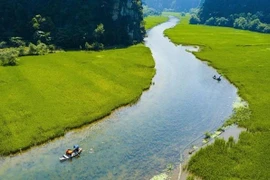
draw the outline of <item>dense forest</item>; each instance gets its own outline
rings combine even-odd
[[[200,4],[201,0],[143,0],[143,1],[147,6],[155,9],[159,11],[167,10],[178,11],[182,11],[187,12],[192,8],[196,8]]]
[[[103,46],[118,45],[128,45],[142,41],[145,34],[143,23],[142,7],[141,0],[7,0],[0,0],[0,48],[12,46],[18,46],[26,45],[30,42],[36,44],[41,42],[45,44],[53,44],[62,48],[103,48]]]
[[[190,21],[193,24],[201,24],[221,26],[225,26],[234,27],[240,29],[244,29],[261,32],[270,33],[270,1],[268,0],[205,0],[197,13],[198,14],[193,15]]]

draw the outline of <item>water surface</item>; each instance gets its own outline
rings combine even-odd
[[[167,164],[172,163],[175,165],[179,163],[179,154],[185,146],[204,133],[220,126],[225,119],[231,115],[234,101],[237,95],[237,90],[228,81],[224,79],[219,83],[211,78],[217,71],[198,60],[182,46],[176,46],[163,36],[163,31],[168,28],[172,27],[177,23],[177,19],[171,18],[169,22],[159,25],[148,32],[148,36],[145,40],[146,44],[151,50],[156,63],[157,73],[153,80],[154,83],[149,90],[145,92],[137,103],[131,106],[121,108],[113,113],[112,115],[82,129],[73,131],[67,134],[63,137],[30,150],[14,157],[2,158],[0,161],[0,179],[89,179],[93,180],[108,179],[148,179],[165,169]],[[84,150],[80,157],[72,160],[60,163],[58,159],[61,154],[68,148],[72,147],[74,144],[79,144]]]

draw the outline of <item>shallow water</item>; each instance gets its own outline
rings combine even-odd
[[[173,26],[177,23],[177,19],[171,18],[169,22],[159,25],[148,32],[148,36],[145,40],[146,44],[151,50],[156,63],[157,73],[153,80],[154,83],[148,91],[144,92],[139,101],[134,105],[122,108],[116,111],[110,116],[87,127],[70,132],[66,136],[30,150],[14,157],[4,158],[0,160],[0,179],[89,179],[93,180],[98,179],[148,179],[165,169],[167,164],[171,163],[175,164],[179,163],[179,154],[186,145],[205,132],[217,127],[221,125],[225,119],[231,115],[233,107],[233,103],[237,96],[237,90],[227,80],[223,79],[219,83],[211,78],[217,71],[198,60],[182,46],[176,46],[163,36],[163,31]],[[72,147],[75,144],[79,144],[84,150],[79,158],[75,158],[71,161],[60,163],[58,159],[61,154],[68,148]]]

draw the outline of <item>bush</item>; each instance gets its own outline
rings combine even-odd
[[[248,23],[246,19],[244,17],[240,17],[236,19],[235,20],[233,26],[238,29],[246,29],[248,27]]]
[[[0,44],[0,49],[5,48],[7,47],[7,43],[5,41],[1,41]]]
[[[191,17],[189,22],[191,23],[189,24],[200,24],[201,21],[200,20],[197,15],[193,14]]]
[[[20,46],[18,49],[18,56],[23,56],[27,55],[27,54],[25,46]]]
[[[229,22],[229,20],[224,17],[219,17],[221,18],[216,18],[216,25],[219,26],[227,26]]]
[[[37,54],[40,55],[44,55],[48,53],[49,51],[49,50],[46,44],[39,42],[37,46],[36,45],[37,50]]]
[[[104,49],[104,45],[102,43],[96,42],[95,42],[90,45],[87,41],[85,44],[85,49],[88,50],[97,50],[95,51],[99,50],[103,50]]]
[[[85,44],[85,49],[87,50],[91,50],[92,48],[92,47],[87,41]]]
[[[29,49],[28,54],[31,55],[37,55],[38,53],[37,46],[32,43],[29,44]]]
[[[216,19],[213,17],[209,18],[208,20],[206,20],[205,24],[208,25],[216,25]]]
[[[18,51],[14,49],[6,49],[2,51],[0,51],[0,57],[1,65],[4,66],[14,66],[18,64]]]
[[[91,45],[93,50],[103,50],[104,49],[104,45],[103,44],[98,42],[95,42]]]
[[[55,52],[56,48],[55,45],[51,44],[52,45],[48,45],[49,54],[50,53],[51,53]]]
[[[10,45],[13,47],[17,47],[24,46],[26,45],[22,38],[23,37],[12,37],[8,40],[10,41]]]

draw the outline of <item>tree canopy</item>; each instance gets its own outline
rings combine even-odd
[[[244,29],[261,32],[270,33],[270,2],[269,0],[205,0],[198,12],[198,13],[193,15],[189,23],[196,24],[201,24],[221,26],[227,26],[234,27],[240,29]]]
[[[130,44],[142,41],[145,33],[143,25],[143,18],[141,0],[85,0],[11,0],[7,1],[0,1],[0,42],[3,41],[10,43],[10,39],[13,37],[19,37],[26,41],[35,43],[38,41],[45,43],[53,44],[65,48],[78,48],[87,42],[92,43],[98,41],[107,45]],[[101,26],[103,30],[100,31]]]

